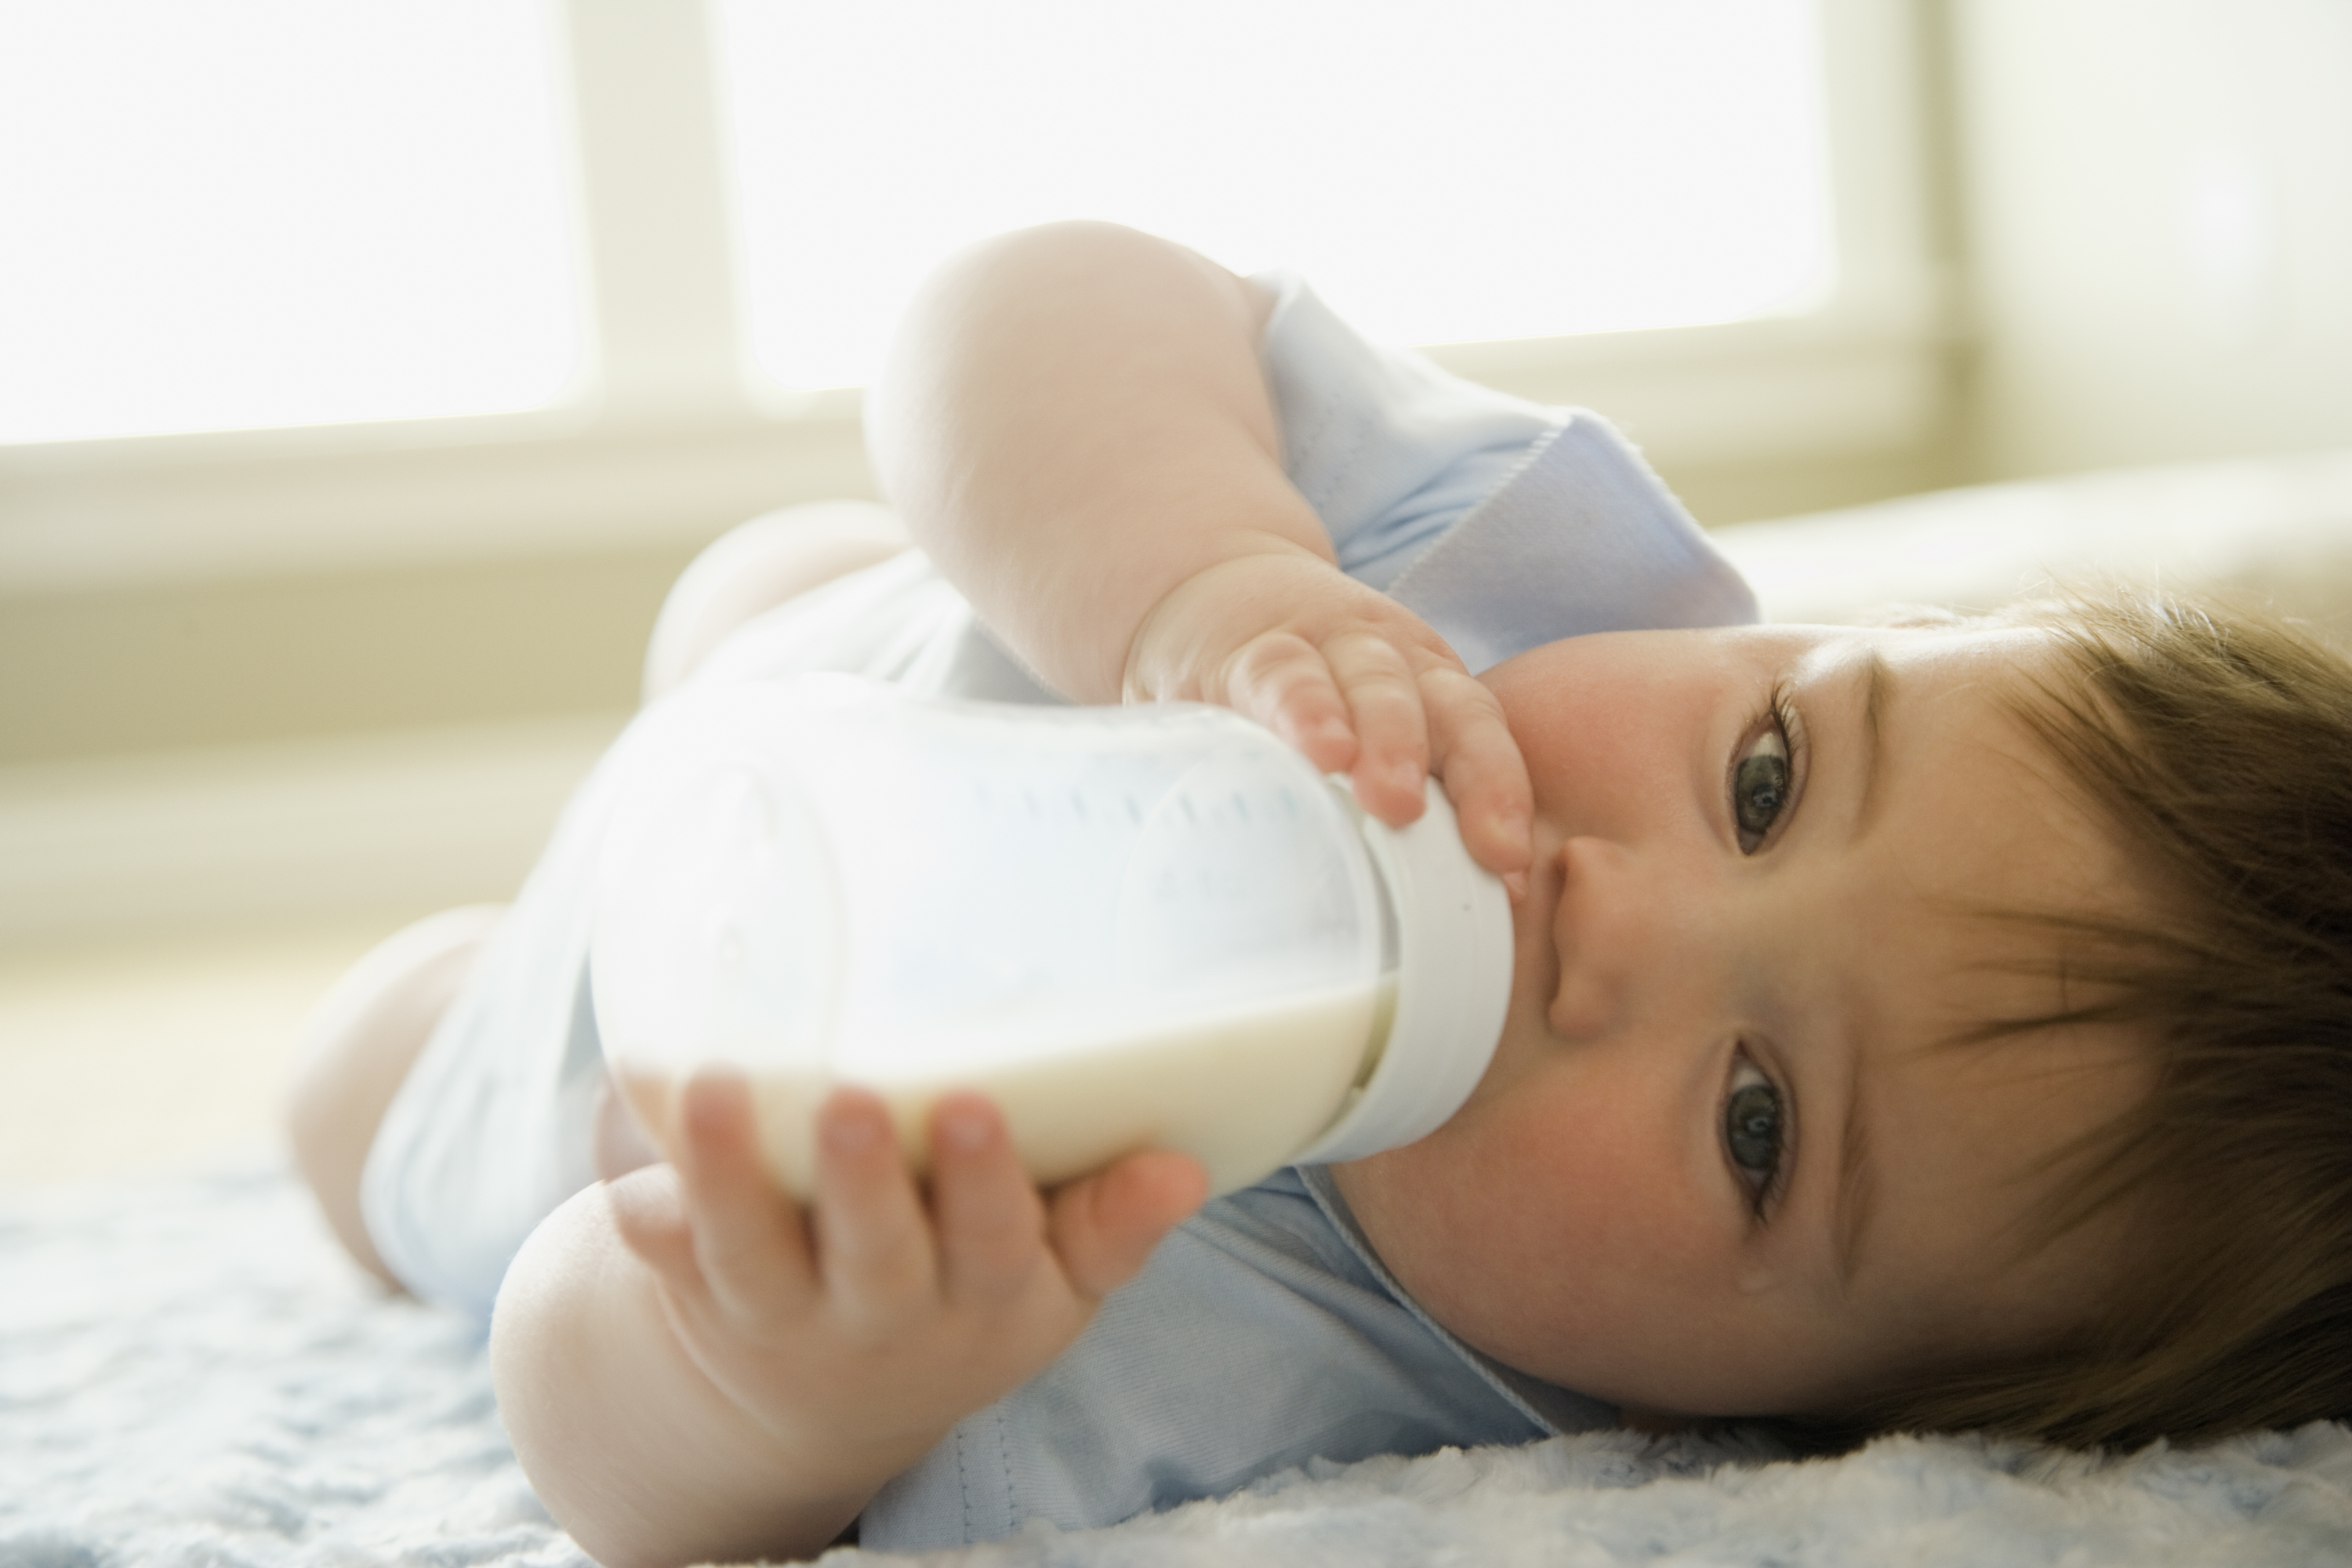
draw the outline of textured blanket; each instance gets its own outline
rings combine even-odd
[[[117,1565],[570,1565],[587,1562],[533,1500],[498,1422],[480,1341],[464,1322],[375,1291],[341,1260],[283,1168],[259,1157],[194,1179],[54,1188],[0,1204],[0,1568],[113,1568]],[[1530,1446],[1308,1468],[1234,1496],[1082,1535],[1041,1531],[931,1562],[981,1564],[2227,1564],[2233,1568],[2352,1563],[2352,1431],[2320,1425],[2207,1447],[2101,1461],[2001,1442],[1892,1439],[1836,1461],[1781,1462],[1734,1442],[1598,1434]],[[829,1568],[905,1561],[843,1551]]]

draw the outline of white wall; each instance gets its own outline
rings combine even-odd
[[[1957,160],[1979,353],[1969,397],[1975,476],[1994,479],[2122,465],[2352,445],[2352,5],[2341,0],[1952,0]]]

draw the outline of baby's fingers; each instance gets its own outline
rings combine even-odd
[[[932,1200],[937,1221],[942,1295],[961,1304],[993,1304],[1019,1295],[1033,1281],[1045,1257],[1045,1212],[1036,1191],[1014,1153],[998,1108],[979,1094],[957,1093],[941,1099],[932,1121]]]
[[[1326,773],[1344,772],[1353,765],[1360,752],[1348,700],[1321,651],[1305,639],[1291,633],[1275,633],[1256,638],[1240,649],[1224,673],[1222,700],[1266,727]]]
[[[1406,654],[1386,637],[1366,631],[1334,636],[1321,650],[1346,700],[1360,746],[1350,771],[1357,800],[1368,813],[1391,826],[1401,827],[1419,817],[1424,806],[1423,784],[1430,764],[1430,735],[1421,691]]]
[[[938,1271],[931,1226],[883,1102],[869,1090],[836,1089],[819,1110],[817,1185],[814,1223],[825,1293],[847,1321],[884,1335],[901,1328],[937,1304]]]
[[[1092,1176],[1063,1185],[1051,1196],[1049,1239],[1074,1289],[1094,1301],[1136,1275],[1167,1231],[1200,1206],[1206,1194],[1207,1178],[1200,1164],[1187,1156],[1165,1151],[1149,1151],[1125,1158]]]
[[[1458,670],[1442,667],[1424,671],[1420,679],[1432,731],[1432,771],[1440,778],[1456,815],[1465,846],[1477,862],[1505,878],[1516,896],[1532,862],[1532,786],[1524,756],[1507,726],[1499,700],[1482,683]]]
[[[694,1238],[677,1171],[671,1165],[658,1164],[635,1170],[608,1180],[604,1188],[609,1209],[619,1238],[675,1295],[700,1294],[700,1268],[694,1257]]]
[[[738,1073],[704,1071],[690,1079],[681,1094],[677,1168],[691,1223],[693,1257],[710,1296],[723,1312],[739,1319],[761,1318],[798,1310],[814,1298],[814,1278],[805,1227],[796,1205],[773,1184],[759,1156],[748,1083]]]

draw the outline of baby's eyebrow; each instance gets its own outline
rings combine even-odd
[[[1863,743],[1861,750],[1862,778],[1850,837],[1858,839],[1865,832],[1876,804],[1875,790],[1880,770],[1881,738],[1885,712],[1893,701],[1895,677],[1882,655],[1874,647],[1866,650],[1863,674],[1864,691],[1860,728]]]
[[[1861,1054],[1855,1053],[1853,1074],[1848,1084],[1845,1114],[1840,1140],[1840,1175],[1832,1212],[1833,1250],[1841,1291],[1849,1292],[1861,1258],[1861,1241],[1872,1213],[1874,1187],[1866,1120],[1864,1115],[1861,1077]]]
[[[1839,1178],[1831,1215],[1833,1255],[1841,1290],[1849,1292],[1862,1257],[1862,1243],[1874,1206],[1874,1186],[1862,1081],[1863,1053],[1856,1040],[1850,1055],[1852,1067],[1840,1142]],[[1880,802],[1877,794],[1885,720],[1895,695],[1895,676],[1876,647],[1866,647],[1862,674],[1863,689],[1860,720],[1862,778],[1850,837],[1859,838],[1868,828],[1873,812]]]

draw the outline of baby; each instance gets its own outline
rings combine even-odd
[[[1503,1037],[1478,1090],[1437,1133],[1372,1159],[1290,1172],[1208,1205],[1191,1161],[1147,1150],[1046,1194],[1024,1178],[988,1101],[950,1095],[934,1115],[929,1182],[909,1176],[874,1096],[843,1089],[821,1111],[818,1197],[803,1212],[761,1174],[740,1079],[698,1077],[656,1164],[604,1089],[584,984],[583,882],[604,806],[593,778],[499,931],[454,916],[373,958],[325,1006],[295,1105],[297,1152],[345,1244],[388,1280],[495,1314],[492,1351],[503,1415],[534,1486],[585,1549],[610,1565],[815,1553],[855,1524],[868,1544],[911,1550],[1003,1534],[1032,1516],[1076,1528],[1236,1487],[1290,1463],[1528,1438],[1607,1423],[1773,1416],[1812,1441],[1979,1425],[2084,1444],[2202,1436],[2352,1409],[2352,667],[2293,631],[2142,596],[2059,602],[1987,619],[1861,629],[1757,626],[1744,588],[1607,426],[1483,392],[1355,339],[1292,280],[1244,280],[1148,236],[1082,224],[1008,236],[952,262],[918,301],[868,415],[881,479],[921,552],[860,527],[731,540],[688,574],[656,635],[653,683],[845,667],[973,697],[1224,702],[1268,724],[1391,824],[1412,819],[1432,774],[1514,901],[1515,974]]]

